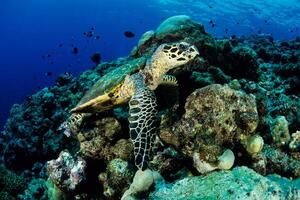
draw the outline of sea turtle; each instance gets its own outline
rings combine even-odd
[[[65,133],[70,134],[70,131],[75,130],[81,123],[85,113],[100,112],[110,109],[118,105],[123,104],[129,101],[129,125],[130,137],[134,145],[135,164],[139,169],[143,170],[147,169],[151,149],[155,135],[157,124],[157,104],[155,95],[153,91],[160,84],[177,84],[176,78],[165,74],[171,69],[180,66],[194,59],[199,53],[196,47],[186,42],[177,42],[179,43],[163,44],[158,47],[152,56],[148,59],[144,68],[132,74],[117,73],[112,72],[110,76],[103,77],[88,91],[75,108],[71,109],[72,114],[70,118],[60,126],[65,129]],[[114,78],[110,79],[112,75]]]

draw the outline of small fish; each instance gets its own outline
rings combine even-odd
[[[92,31],[87,31],[83,33],[86,37],[91,38],[94,34],[94,32]]]
[[[215,27],[216,24],[211,20],[210,19],[209,23],[213,29],[214,26]]]
[[[64,71],[64,75],[68,76],[72,76],[71,72],[66,71],[65,73]]]
[[[101,60],[101,56],[99,52],[94,53],[91,57],[90,57],[93,62],[98,65],[99,64]]]
[[[77,53],[78,55],[78,48],[76,47],[74,47],[72,51],[72,53],[76,55]]]
[[[41,56],[43,60],[44,59],[47,57],[44,55]]]
[[[98,35],[94,38],[98,40],[99,38],[100,40],[100,36]]]
[[[62,45],[61,43],[57,46],[61,48],[62,46],[63,48],[63,43]]]
[[[133,38],[135,35],[133,32],[129,31],[125,31],[124,33],[125,37],[129,38]]]
[[[52,72],[49,71],[44,74],[47,76],[52,76]]]

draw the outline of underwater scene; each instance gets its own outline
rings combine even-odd
[[[245,0],[241,1],[217,0],[81,0],[1,0],[0,6],[0,200],[159,200],[300,200],[300,0]]]

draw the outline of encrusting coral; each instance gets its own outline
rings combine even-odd
[[[191,177],[187,177],[176,182],[177,183],[172,183],[166,186],[159,187],[155,192],[151,193],[149,199],[153,200],[176,199],[178,200],[191,199],[245,199],[249,200],[254,199],[288,199],[293,200],[299,198],[299,180],[292,181],[275,175],[271,175],[266,177],[259,175],[252,170],[245,167],[237,167],[230,171],[214,172],[204,177],[195,176]]]
[[[290,144],[289,143],[291,138],[289,132],[288,126],[288,122],[284,116],[278,116],[274,121],[272,125],[272,128],[271,133],[274,141],[278,146],[282,146]]]
[[[18,175],[12,171],[6,169],[2,167],[0,167],[0,198],[1,200],[10,199],[14,199],[18,196],[17,195],[21,193],[25,190],[26,186],[26,182],[24,177]]]

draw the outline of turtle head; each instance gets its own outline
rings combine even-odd
[[[195,46],[185,42],[177,42],[179,43],[164,44],[160,45],[156,50],[152,56],[151,59],[147,60],[147,65],[142,71],[145,77],[145,81],[148,87],[153,90],[158,86],[162,80],[164,75],[170,70],[185,64],[194,59],[199,53]]]
[[[196,57],[199,53],[196,47],[195,46],[185,42],[179,42],[177,43],[167,44],[163,44],[159,46],[159,47],[154,54],[154,57],[158,57],[161,62],[161,66],[165,68],[167,70],[183,65],[192,60]]]

